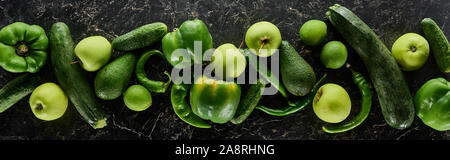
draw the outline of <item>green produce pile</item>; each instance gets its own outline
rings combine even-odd
[[[361,105],[358,114],[351,118],[350,111],[354,106],[346,89],[335,83],[324,83],[328,73],[316,73],[311,65],[299,54],[294,46],[281,37],[281,31],[271,22],[263,21],[255,23],[249,27],[245,35],[246,48],[237,47],[231,43],[222,44],[213,50],[213,40],[206,24],[198,19],[185,21],[179,27],[168,33],[166,24],[159,22],[144,25],[115,38],[112,42],[101,36],[86,37],[77,44],[74,43],[69,27],[64,22],[57,22],[51,27],[48,37],[42,27],[21,22],[15,22],[0,29],[0,67],[9,72],[23,74],[4,85],[0,90],[0,113],[12,107],[16,103],[31,93],[29,102],[32,113],[39,119],[49,121],[57,119],[64,115],[69,103],[73,105],[85,121],[95,129],[107,126],[108,116],[99,100],[113,100],[122,96],[124,105],[134,112],[146,111],[152,104],[152,94],[161,94],[170,90],[170,99],[174,113],[184,122],[197,128],[211,128],[213,124],[222,124],[230,122],[236,125],[244,123],[255,109],[273,116],[287,116],[298,112],[310,105],[319,119],[326,123],[322,128],[325,133],[339,133],[348,131],[362,124],[369,115],[372,104],[372,87],[375,92],[384,118],[387,124],[396,129],[405,129],[411,126],[416,114],[428,126],[439,131],[450,131],[450,82],[443,78],[435,77],[422,85],[413,98],[402,73],[420,69],[426,62],[430,54],[434,54],[437,64],[436,69],[446,73],[450,72],[450,45],[446,37],[437,24],[430,18],[423,19],[421,23],[424,34],[406,33],[397,39],[390,51],[372,29],[350,10],[335,3],[324,15],[332,26],[343,38],[349,46],[337,40],[325,42],[328,25],[321,20],[311,19],[299,27],[298,37],[305,46],[322,47],[320,54],[320,62],[331,71],[341,68],[345,65],[360,93]],[[184,74],[180,77],[169,75],[168,71],[160,71],[167,76],[167,81],[152,80],[147,75],[145,66],[153,54],[161,57],[176,70],[191,70],[199,66],[212,67],[215,76],[204,74]],[[273,107],[262,105],[260,101],[264,95],[267,84],[273,86],[283,98],[285,107]],[[366,78],[347,63],[348,49],[353,49],[365,65],[369,76]],[[260,63],[257,59],[270,57],[279,53],[280,79],[274,76],[264,63]],[[261,76],[246,88],[237,83],[240,76],[246,74],[247,65]],[[50,63],[57,81],[50,82],[43,80],[40,70],[46,63]],[[142,53],[142,49],[160,43],[162,50],[152,49]],[[124,51],[118,58],[111,59],[112,50]],[[95,79],[91,80],[86,76],[86,72],[95,72]],[[135,76],[138,84],[130,84],[130,79]],[[190,79],[192,83],[184,82],[185,78]],[[209,55],[210,62],[204,63]]]

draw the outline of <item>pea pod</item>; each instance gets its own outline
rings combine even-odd
[[[185,84],[173,84],[172,88],[171,89],[171,103],[174,110],[174,111],[179,118],[185,122],[193,126],[200,128],[211,128],[211,125],[198,116],[194,114],[191,108],[187,102],[186,103],[185,97],[187,96],[189,89],[190,86]]]
[[[237,109],[235,115],[231,121],[234,124],[239,124],[243,122],[252,112],[260,100],[263,94],[265,86],[266,86],[265,81],[264,83],[262,79],[258,79],[256,83],[256,84],[251,85],[246,94],[239,104]]]
[[[353,81],[358,87],[361,93],[362,100],[361,101],[361,108],[359,113],[351,120],[343,124],[334,126],[323,126],[322,128],[325,132],[330,133],[339,133],[347,131],[352,129],[360,125],[368,116],[371,108],[372,100],[372,96],[369,82],[364,78],[362,74],[353,70],[350,71],[352,71],[352,75]]]
[[[162,93],[164,93],[167,89],[171,81],[171,79],[170,75],[166,72],[164,72],[168,77],[169,78],[166,82],[151,80],[148,78],[146,73],[144,69],[147,61],[151,56],[156,55],[163,57],[163,54],[158,50],[152,50],[145,52],[139,59],[136,66],[136,76],[138,81],[151,92]]]
[[[289,105],[282,108],[272,108],[260,105],[255,108],[258,109],[270,115],[277,116],[286,116],[294,113],[300,110],[301,110],[310,104],[313,100],[317,90],[322,81],[326,78],[327,74],[324,74],[320,80],[314,85],[312,91],[308,94],[302,97],[292,104],[289,104]]]

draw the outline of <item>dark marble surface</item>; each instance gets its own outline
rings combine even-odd
[[[0,0],[0,27],[18,21],[40,25],[48,31],[53,23],[60,21],[65,22],[70,28],[76,43],[86,36],[101,35],[110,40],[139,26],[157,21],[166,23],[170,31],[188,19],[199,18],[207,24],[213,37],[215,47],[227,42],[239,45],[247,28],[253,23],[264,20],[276,24],[281,31],[283,39],[290,41],[312,66],[318,75],[328,73],[330,78],[326,81],[342,85],[349,92],[353,104],[351,117],[359,111],[360,99],[357,87],[353,85],[348,71],[344,69],[334,70],[325,69],[319,59],[320,48],[307,48],[299,41],[298,30],[303,23],[310,19],[326,20],[324,15],[328,7],[335,3],[348,7],[364,20],[381,38],[389,48],[400,35],[409,32],[421,33],[420,20],[425,17],[431,17],[437,22],[447,35],[450,35],[450,28],[447,24],[449,16],[450,0],[425,0],[413,1],[409,0],[387,1],[359,0],[314,0],[310,1],[264,0],[211,1],[207,0],[146,1],[116,0],[62,0],[58,1],[32,0]],[[113,101],[102,101],[109,116],[109,124],[105,129],[95,130],[83,121],[71,104],[63,117],[54,121],[46,122],[36,119],[27,104],[28,97],[0,115],[0,139],[152,139],[163,140],[186,139],[269,139],[380,139],[450,139],[450,132],[437,132],[424,125],[417,117],[410,128],[403,130],[397,130],[387,125],[382,116],[376,97],[370,115],[362,125],[348,132],[339,134],[326,134],[320,129],[324,123],[315,116],[310,105],[304,110],[286,117],[273,117],[256,110],[243,124],[237,126],[232,124],[215,125],[210,129],[198,129],[183,122],[175,115],[170,105],[169,92],[162,94],[153,94],[154,104],[145,112],[133,112],[125,107],[121,98]],[[441,76],[450,80],[450,76],[438,72],[434,59],[431,55],[424,67],[417,71],[403,73],[413,95],[421,85],[429,79]],[[169,65],[156,58],[146,65],[152,78],[161,79],[164,75],[159,72],[170,69]],[[367,74],[358,56],[350,48],[349,53],[349,62],[360,71]],[[20,74],[11,74],[0,68],[0,87]],[[269,105],[282,105],[280,95],[264,97],[261,103]],[[327,40],[343,40],[330,25]],[[42,72],[49,80],[56,82],[47,64]],[[130,84],[138,83],[134,78]],[[112,53],[117,56],[119,52]]]

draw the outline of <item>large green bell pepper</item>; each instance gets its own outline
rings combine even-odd
[[[47,58],[48,39],[44,30],[42,27],[35,25],[30,25],[20,22],[16,22],[7,26],[0,30],[0,65],[7,71],[16,73],[21,72],[29,72],[34,73],[39,71],[45,63]]]
[[[203,76],[198,78],[192,86],[190,93],[190,102],[193,113],[203,119],[210,120],[215,123],[219,123],[222,124],[227,122],[233,118],[236,112],[240,99],[241,93],[241,89],[239,85],[233,82],[228,82],[220,80],[216,80]]]
[[[210,34],[206,25],[200,20],[196,19],[194,20],[190,20],[183,22],[179,29],[174,29],[174,31],[166,34],[162,40],[162,49],[166,58],[171,65],[175,67],[181,69],[193,65],[194,63],[198,64],[202,64],[202,57],[206,50],[211,49],[213,46],[212,38]],[[195,45],[194,46],[195,42],[200,42],[196,44],[201,44],[201,48],[201,52],[196,55],[194,51],[199,52],[199,48],[195,49],[195,47],[200,47]],[[180,54],[184,57],[190,57],[190,59],[186,59],[180,58]],[[178,49],[185,49],[183,50],[176,50]]]
[[[415,96],[414,102],[415,104],[417,116],[422,119],[423,123],[427,125],[436,130],[443,131],[450,130],[450,83],[446,79],[442,78],[436,78],[428,81],[420,87]]]

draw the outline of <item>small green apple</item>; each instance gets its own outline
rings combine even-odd
[[[245,57],[239,50],[235,45],[228,43],[222,45],[215,49],[212,56],[212,63],[214,67],[215,74],[223,78],[235,78],[237,77],[245,71],[246,65],[246,59]]]
[[[61,88],[57,84],[53,83],[44,83],[36,88],[32,93],[29,100],[29,103],[32,111],[37,118],[48,121],[57,119],[61,117],[65,112],[67,108],[68,104],[68,98]]]
[[[252,49],[252,53],[256,54],[257,56],[266,57],[270,56],[277,51],[275,50],[278,49],[280,45],[282,40],[280,31],[279,30],[275,25],[269,22],[265,21],[261,21],[252,25],[247,31],[245,37],[245,42],[248,48]]]
[[[112,49],[110,42],[105,38],[101,36],[93,36],[82,39],[76,46],[74,51],[79,60],[80,60],[82,68],[83,68],[87,71],[93,72],[98,70],[103,66],[110,60]]]
[[[304,43],[309,46],[316,46],[323,42],[327,34],[327,24],[322,21],[313,19],[308,21],[303,24],[299,31],[300,40]]]
[[[397,62],[401,67],[404,71],[412,71],[420,69],[425,63],[427,61],[429,54],[429,45],[426,39],[420,35],[415,33],[406,33],[397,39],[394,43],[392,47],[392,53]]]
[[[351,109],[351,101],[349,96],[345,89],[340,86],[336,84],[331,83],[327,83],[319,88],[314,98],[313,103],[313,109],[315,114],[322,120],[329,123],[338,123],[346,119],[350,113]]]
[[[151,94],[144,86],[140,85],[132,85],[126,90],[123,96],[123,99],[126,106],[130,109],[134,111],[143,111],[150,107],[152,104],[152,99]]]

